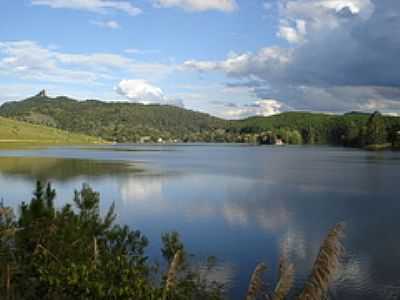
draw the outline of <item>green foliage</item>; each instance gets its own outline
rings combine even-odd
[[[225,121],[208,115],[172,106],[162,105],[146,105],[135,103],[107,103],[94,100],[78,101],[65,97],[60,97],[53,99],[39,95],[20,102],[9,102],[0,107],[0,115],[37,124],[55,127],[73,132],[84,133],[111,141],[124,142],[139,142],[142,138],[154,142],[161,138],[166,141],[177,139],[183,141],[195,141],[201,139],[208,139],[213,140],[219,138],[218,129],[224,128]],[[210,136],[214,134],[215,138]]]
[[[269,135],[282,138],[286,143],[293,144],[324,144],[339,145],[351,147],[364,147],[372,143],[384,144],[389,143],[395,144],[400,138],[398,133],[400,130],[400,118],[396,117],[383,116],[378,113],[372,115],[354,112],[343,115],[331,115],[302,112],[289,112],[269,117],[253,117],[243,120],[232,122],[229,124],[236,127],[236,131],[242,136],[251,135],[262,136]]]
[[[28,206],[23,202],[20,208],[21,216],[19,221],[21,226],[28,226],[36,220],[43,218],[53,218],[55,214],[54,201],[56,193],[49,183],[47,185],[45,189],[41,181],[37,181],[35,190],[33,193],[34,196]]]
[[[114,225],[115,216],[113,204],[103,217],[100,211],[100,195],[85,183],[80,191],[76,191],[73,200],[74,206],[66,205],[59,210],[54,209],[55,190],[48,183],[45,187],[41,182],[37,182],[30,204],[23,203],[20,208],[20,217],[16,219],[11,209],[0,205],[0,275],[3,280],[0,284],[0,294],[5,295],[10,299],[161,299],[163,294],[169,299],[222,299],[222,286],[208,281],[199,270],[185,263],[177,267],[177,282],[173,289],[165,293],[165,280],[156,280],[161,277],[156,267],[148,261],[145,251],[149,241],[139,231],[133,230],[126,226]],[[168,257],[184,247],[177,233],[163,234],[163,253]]]
[[[382,116],[379,112],[376,112],[370,116],[367,123],[366,142],[367,145],[382,144],[386,143],[387,141],[387,135],[386,128],[384,120]]]
[[[184,254],[184,248],[183,244],[180,239],[179,233],[177,232],[172,232],[170,233],[163,233],[161,237],[163,245],[163,248],[161,249],[163,257],[164,257],[170,264],[173,259],[175,254],[179,251],[182,251]]]
[[[273,144],[277,138],[288,144],[327,144],[354,147],[363,147],[371,144],[398,143],[399,138],[397,133],[400,129],[400,118],[384,116],[375,113],[371,119],[368,113],[353,112],[342,115],[331,115],[319,113],[297,112],[288,112],[268,117],[252,117],[242,120],[230,121],[216,118],[206,114],[166,105],[146,105],[134,103],[108,103],[94,100],[78,101],[66,97],[50,98],[44,95],[38,95],[23,101],[5,103],[0,108],[0,115],[2,116],[58,128],[72,132],[81,133],[102,138],[106,140],[120,142],[156,142],[160,140],[168,142],[178,141],[185,142],[229,142]]]

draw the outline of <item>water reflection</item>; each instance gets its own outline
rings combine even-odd
[[[52,158],[36,157],[0,157],[0,173],[6,176],[22,178],[33,180],[48,180],[67,181],[79,177],[123,176],[135,172],[141,171],[132,164],[113,162],[105,162],[93,160],[77,159]]]
[[[400,155],[395,153],[375,154],[331,148],[287,148],[280,150],[258,147],[186,147],[177,151],[128,151],[89,150],[75,151],[64,159],[65,150],[47,150],[46,155],[59,157],[49,158],[24,157],[23,153],[17,158],[0,158],[0,197],[15,203],[29,199],[34,179],[53,179],[59,195],[58,200],[62,204],[71,200],[73,190],[86,181],[102,194],[104,209],[115,200],[118,213],[118,221],[142,230],[151,240],[149,255],[158,258],[161,232],[176,230],[180,232],[190,252],[202,257],[213,255],[219,258],[220,262],[213,276],[232,285],[231,298],[241,299],[254,266],[261,261],[267,262],[269,267],[268,282],[273,283],[276,278],[277,262],[284,245],[288,245],[289,256],[296,266],[296,290],[302,286],[310,270],[323,238],[330,227],[341,221],[347,221],[346,258],[331,290],[331,299],[385,299],[396,292],[400,283],[400,253],[396,230],[400,225],[396,184],[400,179]],[[137,172],[136,161],[146,161],[153,172]],[[95,157],[97,161],[78,159],[84,157]]]

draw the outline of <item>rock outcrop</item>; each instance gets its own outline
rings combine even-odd
[[[45,89],[41,90],[36,96],[37,97],[48,97],[47,92]]]

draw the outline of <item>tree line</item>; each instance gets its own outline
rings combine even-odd
[[[350,147],[366,147],[370,146],[399,148],[400,142],[400,117],[383,116],[378,111],[372,114],[353,112],[341,115],[301,112],[288,112],[267,117],[252,117],[241,120],[225,120],[202,113],[171,106],[161,105],[145,105],[133,103],[108,103],[94,100],[78,101],[66,97],[50,98],[44,95],[39,95],[22,101],[5,103],[0,108],[0,116],[17,119],[22,121],[54,127],[72,132],[82,133],[118,143],[159,142],[201,142],[274,144],[277,140],[281,140],[286,144],[326,144]]]

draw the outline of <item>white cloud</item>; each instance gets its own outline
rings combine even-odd
[[[125,97],[134,102],[146,104],[165,104],[177,106],[183,107],[182,101],[175,99],[170,98],[165,95],[161,88],[151,84],[148,81],[140,79],[136,79],[132,80],[121,80],[115,89],[117,93]]]
[[[59,53],[54,53],[54,57],[62,64],[76,65],[80,65],[93,68],[99,67],[102,68],[124,68],[129,66],[132,62],[130,59],[123,56],[117,54],[105,53],[81,54],[77,54],[63,53],[57,52]]]
[[[9,75],[14,75],[20,78],[25,78],[38,80],[59,81],[76,81],[83,82],[94,81],[98,77],[96,74],[83,70],[68,69],[58,64],[53,51],[42,47],[31,41],[19,41],[15,42],[0,42],[0,74]]]
[[[295,22],[295,26],[291,26],[288,22],[283,20],[281,22],[277,36],[285,39],[290,43],[299,43],[304,41],[305,40],[306,30],[306,22],[303,20],[296,20]]]
[[[130,54],[138,54],[138,55],[153,54],[160,53],[160,50],[154,49],[143,49],[131,48],[127,48],[129,49],[125,49],[124,52]]]
[[[264,100],[260,100],[250,104],[239,106],[231,106],[223,112],[224,117],[230,119],[240,119],[245,118],[251,116],[268,116],[281,113],[283,111],[288,109],[284,104],[276,100],[270,99],[266,99]]]
[[[280,24],[277,35],[285,39],[291,43],[296,43],[304,41],[306,33],[305,28],[312,32],[336,28],[347,21],[343,18],[343,14],[356,15],[364,19],[370,18],[374,8],[371,0],[302,0],[298,1],[290,0],[280,0],[279,13],[281,17]]]
[[[91,21],[91,23],[99,27],[111,29],[119,29],[120,27],[119,23],[118,22],[113,20],[108,20],[110,21]]]
[[[179,7],[189,11],[200,11],[217,10],[225,12],[231,12],[237,9],[237,4],[235,0],[155,0],[155,7]]]
[[[104,0],[32,0],[32,5],[39,5],[48,6],[52,8],[60,8],[80,10],[92,12],[97,13],[107,13],[111,11],[118,11],[126,13],[132,16],[138,15],[142,12],[141,9],[134,6],[128,1]]]
[[[57,82],[70,81],[80,83],[94,82],[102,80],[115,78],[117,72],[136,76],[157,78],[162,77],[173,70],[174,66],[154,63],[142,63],[125,56],[111,53],[97,53],[83,54],[67,53],[44,47],[33,41],[17,41],[15,42],[0,42],[0,74],[9,76],[12,75],[20,79],[30,79]]]
[[[265,72],[273,76],[279,77],[290,62],[292,51],[291,49],[287,49],[275,47],[270,47],[268,48],[263,48],[257,54],[247,53],[241,54],[231,53],[226,60],[220,61],[198,61],[192,60],[184,62],[183,66],[184,68],[193,69],[199,71],[221,71],[226,73],[227,75],[235,77],[248,77],[250,72],[252,75],[262,77]]]
[[[118,85],[116,89],[118,93],[127,97],[128,99],[139,102],[156,101],[163,101],[164,97],[165,97],[163,92],[160,88],[153,85],[144,80],[122,80]]]
[[[184,63],[184,67],[204,72],[219,71],[231,79],[240,80],[234,84],[246,87],[260,99],[275,99],[297,110],[312,110],[328,112],[343,112],[351,110],[369,110],[378,109],[385,113],[400,112],[400,89],[398,83],[398,71],[400,64],[397,58],[400,40],[392,38],[400,33],[400,2],[385,0],[279,0],[280,26],[278,35],[294,44],[289,47],[270,47],[264,48],[255,53],[248,52],[228,55],[226,59],[219,61],[202,61],[190,60]]]

